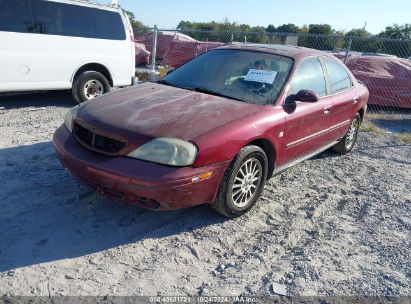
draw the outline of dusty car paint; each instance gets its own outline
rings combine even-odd
[[[190,167],[176,168],[156,164],[124,157],[114,157],[97,154],[82,147],[71,135],[63,125],[54,134],[54,146],[61,162],[75,178],[82,183],[95,189],[100,192],[117,197],[149,209],[154,209],[168,210],[187,207],[206,203],[215,200],[216,190],[228,163],[221,163],[205,167],[195,168]],[[193,178],[207,171],[214,171],[213,178],[200,182],[193,182]],[[159,203],[161,201],[161,209]]]
[[[76,119],[80,121],[92,122],[97,128],[119,132],[131,140],[137,134],[143,134],[150,137],[160,137],[165,136],[179,138],[185,140],[190,140],[215,128],[243,116],[260,110],[259,106],[239,102],[232,100],[154,83],[144,83],[135,88],[124,89],[114,93],[107,99],[100,99],[98,103],[91,103],[81,109]]]
[[[80,109],[74,121],[87,124],[100,133],[119,136],[125,139],[129,145],[115,156],[100,155],[84,148],[77,142],[64,126],[58,129],[54,137],[54,144],[60,159],[66,168],[78,179],[104,192],[118,196],[128,201],[150,209],[167,210],[201,204],[212,203],[216,198],[221,180],[227,168],[238,152],[247,145],[254,144],[264,148],[269,160],[269,176],[274,172],[286,167],[304,157],[320,151],[324,148],[334,144],[345,135],[352,120],[357,113],[364,115],[368,98],[368,90],[356,80],[350,90],[321,98],[315,103],[307,103],[297,102],[297,107],[291,110],[284,102],[293,76],[303,58],[314,56],[334,57],[322,52],[309,49],[279,46],[271,47],[242,45],[223,47],[228,48],[244,49],[287,56],[293,58],[294,64],[289,77],[275,102],[271,105],[261,106],[158,84],[147,83],[140,86],[117,91],[99,98],[97,102],[91,102]],[[194,143],[198,148],[198,155],[193,166],[181,168],[175,168],[123,157],[137,147],[157,137],[175,137]],[[200,182],[193,182],[195,177],[210,170],[214,173],[211,178]],[[355,80],[351,73],[347,70],[351,77]]]

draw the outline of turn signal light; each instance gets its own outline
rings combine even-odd
[[[207,172],[206,172],[196,177],[193,177],[192,180],[193,184],[195,182],[197,182],[203,181],[209,179],[213,176],[215,172],[213,171],[209,171]]]

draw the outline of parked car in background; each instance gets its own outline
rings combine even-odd
[[[76,101],[81,102],[94,98],[110,91],[110,87],[116,86],[127,86],[133,84],[135,72],[135,51],[133,31],[128,18],[122,9],[83,1],[21,0],[0,0],[0,92],[43,90],[60,90],[71,89]]]
[[[369,55],[350,53],[345,64],[357,79],[364,83],[370,91],[370,95],[368,104],[378,106],[385,107],[406,108],[411,109],[411,62],[403,58],[399,58],[395,56],[379,54]],[[335,55],[344,62],[345,55],[340,53]]]
[[[370,92],[369,104],[385,107],[391,107],[407,109],[411,109],[411,62],[405,59],[392,56],[354,56],[348,60],[346,64],[357,79],[361,81],[366,85]]]
[[[361,121],[365,115],[369,93],[366,87],[356,79],[344,65],[332,55],[319,51],[297,47],[273,45],[245,45],[224,46],[204,54],[175,70],[157,83],[147,83],[111,93],[73,108],[67,113],[64,124],[55,132],[53,142],[59,158],[72,175],[85,184],[143,207],[155,210],[167,210],[203,204],[209,204],[224,216],[233,217],[244,214],[256,203],[268,178],[331,147],[340,154],[346,154],[353,149]]]

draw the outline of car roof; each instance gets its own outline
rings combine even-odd
[[[86,0],[45,0],[51,2],[55,2],[67,4],[83,6],[94,8],[107,10],[112,11],[116,11],[116,12],[121,10],[121,8],[120,6],[116,7],[112,5],[103,3],[99,3]]]
[[[255,51],[264,52],[282,56],[290,57],[296,59],[300,59],[311,56],[322,56],[333,57],[328,53],[313,49],[303,47],[288,45],[266,44],[252,44],[249,43],[245,44],[231,44],[223,46],[217,49],[233,49]]]

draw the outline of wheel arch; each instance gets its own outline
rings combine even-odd
[[[73,75],[71,81],[73,85],[75,78],[81,74],[82,73],[88,71],[94,71],[98,72],[102,74],[106,77],[109,82],[110,86],[113,86],[113,81],[112,74],[107,66],[101,63],[97,63],[96,62],[92,63],[88,63],[81,66],[77,69]]]
[[[363,121],[365,113],[365,109],[363,108],[362,108],[357,112],[359,113],[361,118],[361,123]]]
[[[276,150],[274,144],[269,140],[265,138],[259,138],[253,140],[246,145],[247,146],[255,145],[256,146],[260,147],[265,153],[267,157],[268,161],[268,166],[267,179],[269,179],[272,177],[274,170],[276,158]]]

